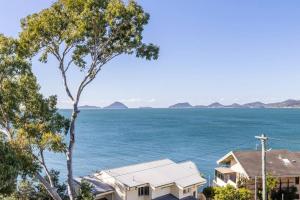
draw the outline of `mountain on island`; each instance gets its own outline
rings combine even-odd
[[[257,101],[244,104],[232,103],[234,104],[228,105],[223,105],[218,102],[216,102],[206,106],[204,105],[199,105],[193,106],[190,104],[186,102],[187,103],[178,103],[169,107],[170,108],[300,108],[300,100],[296,100],[290,99],[285,101],[273,103],[265,103]]]
[[[186,102],[182,103],[178,103],[171,106],[168,107],[170,108],[193,108],[193,107],[190,103]]]
[[[282,102],[274,103],[272,103],[266,104],[266,107],[269,108],[300,108],[300,100],[296,100],[290,99]]]
[[[226,108],[245,108],[245,106],[237,103],[232,103],[234,104],[228,105],[227,104]]]
[[[243,105],[244,107],[251,108],[265,108],[266,106],[267,105],[261,102],[257,101],[257,102],[248,103]]]
[[[103,108],[105,109],[128,109],[128,107],[124,104],[120,102],[115,102],[110,105]]]
[[[87,109],[101,109],[101,107],[96,106],[84,105],[82,106],[77,107],[80,109],[84,109],[82,110]]]
[[[216,103],[213,103],[207,106],[209,108],[221,108],[226,107],[218,102],[214,102]]]

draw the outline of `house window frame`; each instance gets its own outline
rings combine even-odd
[[[183,189],[183,194],[187,194],[191,192],[191,188],[185,188],[187,189]]]
[[[149,186],[142,186],[144,187],[139,187],[138,190],[138,196],[149,196],[150,194],[150,190]]]
[[[299,185],[300,181],[300,178],[299,177],[295,177],[295,184],[298,185]]]

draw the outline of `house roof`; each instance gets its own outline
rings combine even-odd
[[[80,184],[82,180],[83,180],[89,183],[92,187],[92,191],[93,195],[98,195],[104,193],[113,192],[114,190],[111,186],[105,183],[104,183],[95,177],[93,176],[87,176],[83,177],[75,178],[75,182],[78,184]]]
[[[291,176],[300,175],[300,152],[293,152],[286,150],[271,150],[266,152],[266,166],[267,172],[273,176]],[[231,156],[238,161],[243,168],[246,172],[249,177],[261,176],[261,151],[234,151],[222,158],[225,163],[230,156]],[[222,163],[222,160],[219,160],[218,163]]]
[[[168,194],[154,199],[152,200],[179,200],[178,198],[172,195],[172,194]],[[181,199],[180,200],[197,200],[197,199],[191,196],[186,197]]]
[[[206,183],[206,180],[202,178],[196,166],[193,162],[189,161],[180,163],[176,163],[171,160],[167,159],[149,162],[112,169],[107,170],[103,171],[116,179],[123,184],[129,187],[133,187],[148,184],[152,187],[157,187],[166,185],[171,184],[175,184],[179,187],[185,188],[191,185],[200,184]],[[96,176],[101,179],[101,171],[100,176]]]

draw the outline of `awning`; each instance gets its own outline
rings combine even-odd
[[[224,167],[218,167],[220,168],[215,168],[215,170],[223,174],[227,174],[234,173],[236,172],[232,170],[232,169]]]

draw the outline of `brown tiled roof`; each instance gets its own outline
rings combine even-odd
[[[300,176],[300,152],[293,152],[286,150],[271,150],[266,152],[266,166],[267,172],[273,176]],[[234,151],[233,153],[234,155],[250,177],[261,176],[261,151]]]

